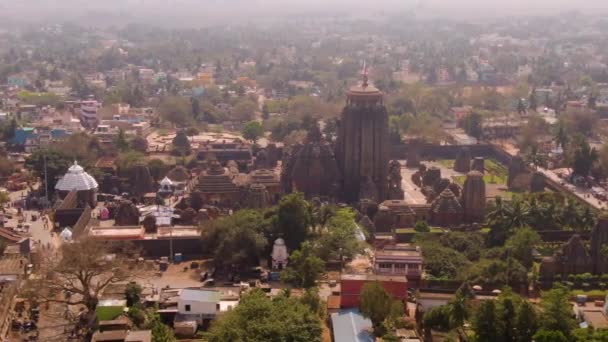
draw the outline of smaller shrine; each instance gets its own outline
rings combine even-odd
[[[447,187],[433,202],[431,206],[431,223],[440,226],[454,226],[462,224],[464,211],[461,205],[452,191]]]
[[[282,238],[277,238],[274,243],[271,258],[272,256],[272,268],[275,270],[282,270],[287,267],[288,260],[289,256],[285,242]]]
[[[206,170],[202,171],[198,178],[198,183],[195,187],[196,191],[201,192],[202,201],[205,203],[230,207],[239,202],[241,195],[241,191],[235,180],[235,175],[226,168],[223,167],[217,159],[211,159],[207,161],[208,166]]]
[[[459,151],[454,163],[453,169],[458,172],[465,173],[469,172],[471,168],[471,159],[472,159],[470,150],[468,147],[464,147]]]
[[[388,200],[400,200],[404,199],[405,195],[402,187],[401,164],[396,160],[392,160],[389,164],[388,187]]]
[[[158,192],[159,194],[167,196],[172,195],[174,192],[174,182],[166,176],[159,183],[160,186]]]

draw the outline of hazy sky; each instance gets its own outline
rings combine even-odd
[[[448,16],[454,18],[469,18],[518,14],[546,14],[569,10],[594,11],[608,9],[608,0],[0,0],[0,19],[35,21],[43,19],[60,20],[72,19],[77,20],[100,11],[108,12],[126,19],[155,21],[160,23],[177,20],[181,17],[191,20],[196,17],[221,19],[228,18],[290,15],[304,13],[352,14],[379,13],[399,13],[396,11],[414,11],[420,15]],[[103,20],[103,16],[95,19]]]

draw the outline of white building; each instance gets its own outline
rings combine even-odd
[[[187,289],[183,289],[180,294],[178,301],[178,313],[186,317],[197,321],[198,324],[202,324],[204,319],[214,319],[221,309],[220,306],[221,295],[219,291],[213,290]]]
[[[96,126],[99,122],[98,111],[101,105],[98,101],[92,99],[86,100],[81,102],[81,109],[80,107],[81,115],[81,120],[84,126],[91,128]]]
[[[284,240],[281,238],[277,238],[274,243],[272,254],[272,268],[280,270],[284,269],[287,265],[289,255],[288,254],[286,246]]]

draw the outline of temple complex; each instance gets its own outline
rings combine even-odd
[[[383,94],[376,88],[368,84],[367,74],[364,70],[363,81],[360,85],[352,87],[347,93],[347,101],[339,123],[336,147],[336,157],[339,169],[342,176],[341,199],[347,202],[354,203],[360,200],[362,184],[373,184],[375,191],[366,188],[368,194],[376,194],[378,203],[387,198],[387,184],[389,153],[388,115],[383,102]]]
[[[251,146],[243,141],[237,139],[230,141],[224,139],[220,141],[205,141],[201,143],[197,152],[197,159],[201,161],[209,159],[212,156],[218,160],[221,165],[225,165],[228,161],[232,160],[236,162],[241,170],[245,170],[251,162],[252,156]]]

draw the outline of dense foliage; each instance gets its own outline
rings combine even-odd
[[[212,342],[237,341],[281,341],[308,342],[321,341],[321,324],[316,312],[309,306],[300,300],[282,295],[270,300],[261,290],[255,290],[241,297],[239,305],[222,316],[212,324],[208,340]]]

